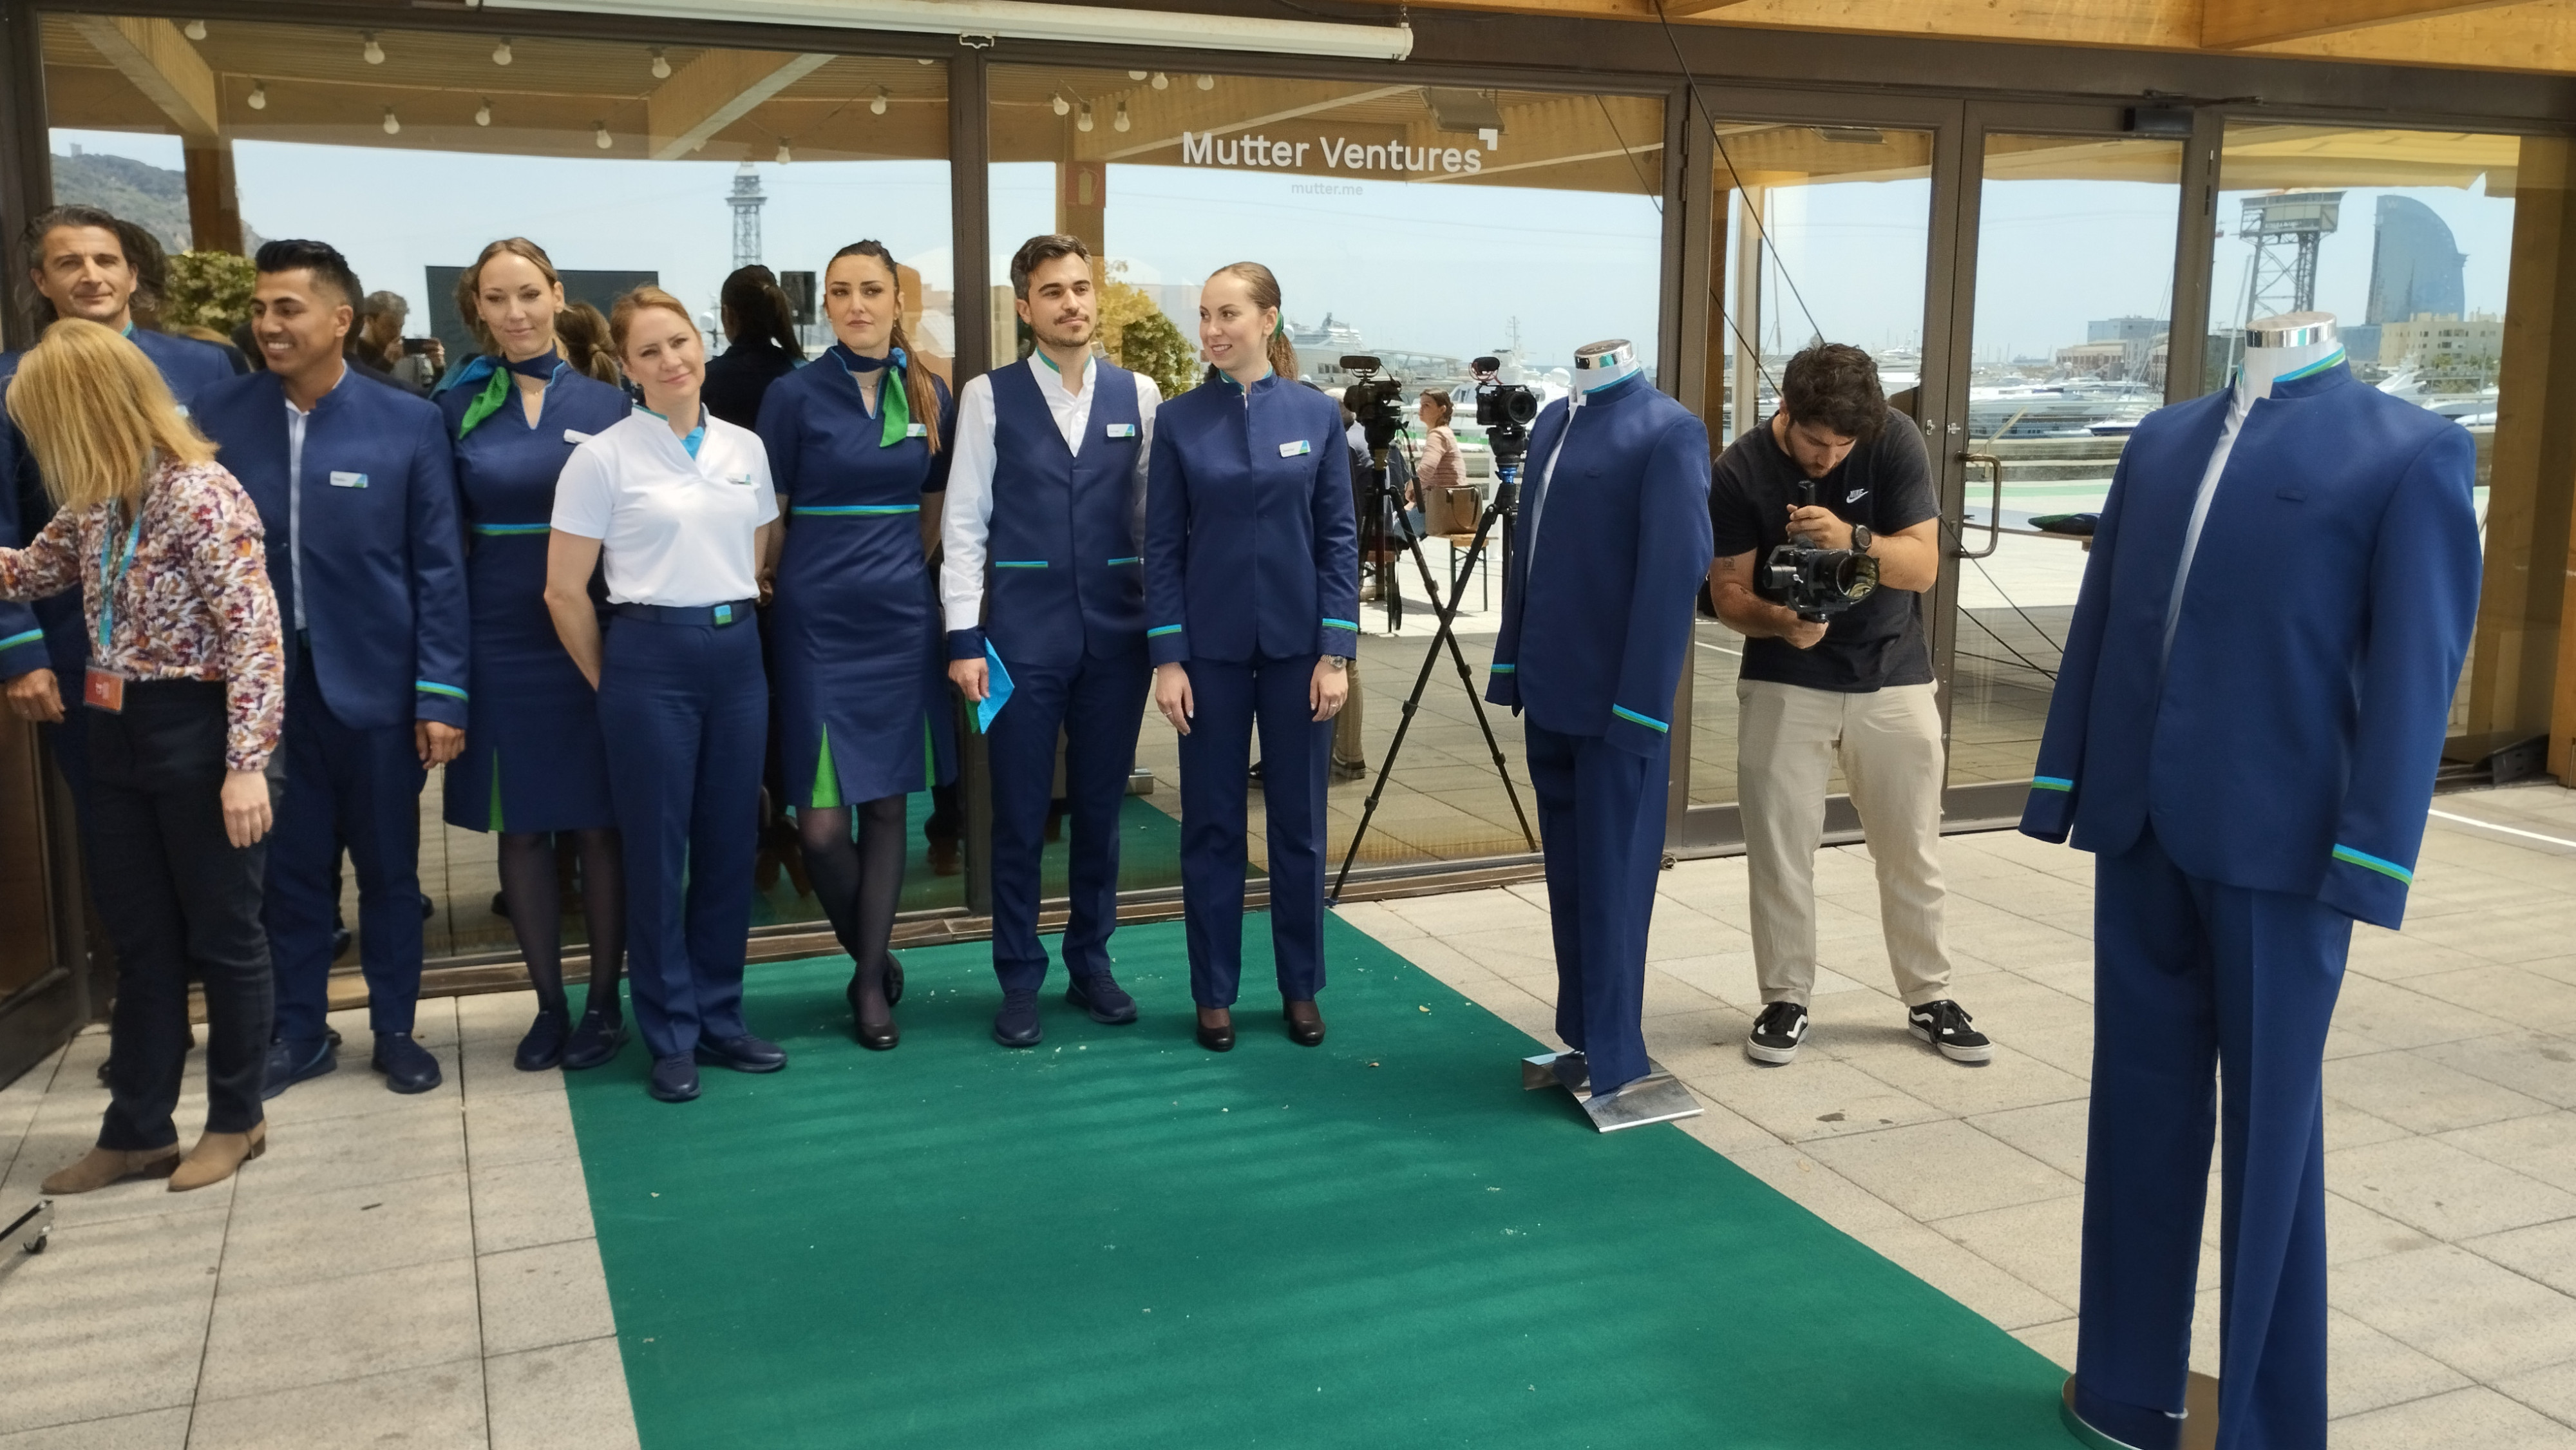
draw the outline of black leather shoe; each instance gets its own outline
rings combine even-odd
[[[1229,1009],[1222,1009],[1225,1020],[1220,1024],[1210,1024],[1202,1013],[1195,1028],[1196,1039],[1201,1046],[1213,1052],[1228,1052],[1234,1046],[1235,1038]]]
[[[614,1059],[628,1038],[628,1033],[621,1017],[608,1016],[598,1009],[588,1009],[579,1020],[563,1050],[560,1065],[567,1070],[585,1070],[601,1066]]]
[[[845,997],[852,1015],[854,1036],[859,1045],[873,1051],[890,1050],[900,1042],[900,1029],[889,1013],[887,1020],[880,1024],[869,1024],[861,1009],[861,988],[859,980],[855,977],[845,987]]]
[[[332,1072],[336,1069],[336,1057],[331,1040],[319,1039],[274,1041],[269,1048],[264,1069],[263,1099],[273,1099],[297,1083]]]
[[[370,1066],[385,1076],[389,1090],[402,1094],[424,1093],[437,1087],[443,1082],[443,1073],[435,1057],[407,1032],[380,1032],[375,1035],[375,1047]]]
[[[747,1073],[766,1073],[781,1070],[787,1063],[787,1054],[775,1044],[746,1033],[739,1036],[721,1039],[701,1039],[695,1049],[695,1060],[700,1064],[720,1066]]]
[[[1074,977],[1067,988],[1065,999],[1070,1005],[1085,1011],[1096,1022],[1107,1025],[1129,1025],[1137,1020],[1138,1012],[1132,997],[1117,983],[1109,972],[1103,970],[1088,977]]]
[[[679,1103],[693,1100],[699,1096],[700,1088],[695,1056],[683,1053],[657,1059],[648,1080],[648,1093],[657,1100],[669,1103]]]
[[[1023,1048],[1036,1046],[1043,1038],[1043,1029],[1035,1006],[1036,992],[1032,990],[1006,992],[1004,1004],[995,1017],[992,1031],[996,1042],[1007,1048]]]
[[[516,1051],[513,1065],[522,1072],[537,1072],[557,1067],[562,1061],[571,1027],[566,1011],[541,1009]]]
[[[1283,1001],[1283,1016],[1287,1023],[1287,1035],[1300,1046],[1313,1047],[1324,1041],[1326,1027],[1316,1003],[1310,999],[1305,1001]]]

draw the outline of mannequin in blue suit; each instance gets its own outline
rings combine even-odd
[[[1692,635],[1696,591],[1712,562],[1714,545],[1707,501],[1712,461],[1704,423],[1649,384],[1625,344],[1593,344],[1577,355],[1579,397],[1549,404],[1531,430],[1528,483],[1515,521],[1503,617],[1486,698],[1525,714],[1529,767],[1538,799],[1560,986],[1556,1030],[1570,1048],[1582,1053],[1595,1096],[1615,1091],[1648,1072],[1641,1020],[1646,943],[1661,856],[1669,772],[1669,718]]]
[[[56,208],[35,220],[23,264],[41,305],[40,324],[56,317],[77,317],[119,329],[155,364],[184,410],[207,384],[235,375],[232,360],[222,349],[136,325],[132,309],[140,278],[125,237],[128,226],[100,209],[76,205]],[[78,589],[27,605],[0,601],[0,678],[10,710],[21,718],[51,726],[61,723],[74,703],[88,655],[88,635]],[[15,425],[0,417],[0,545],[20,546],[36,534],[51,515],[51,505]],[[49,729],[55,757],[81,809],[87,797],[86,731]],[[0,353],[0,391],[16,372],[20,353]]]
[[[410,1038],[422,964],[417,805],[428,767],[453,759],[464,743],[469,618],[451,452],[438,406],[350,370],[339,354],[358,286],[337,251],[315,242],[271,242],[260,248],[252,327],[270,370],[218,384],[199,395],[195,418],[261,511],[280,609],[293,633],[285,739],[287,786],[271,847],[265,908],[276,977],[277,1028],[266,1080],[271,1094],[334,1066],[325,1017],[336,903],[333,872],[343,843],[358,876],[361,949],[377,1068],[396,1092],[426,1092],[442,1079],[436,1059]]]
[[[2095,536],[2021,829],[2096,854],[2096,1039],[2087,1166],[2080,1342],[2066,1411],[2089,1442],[2163,1450],[2179,1435],[2210,1148],[2224,1080],[2220,1445],[2235,1450],[2324,1450],[2327,1412],[2321,1056],[2354,921],[2400,926],[2451,701],[2474,622],[2481,569],[2470,436],[2453,422],[2354,381],[2322,313],[2256,323],[2246,370],[2230,390],[2161,410],[2142,422],[2121,460]]]

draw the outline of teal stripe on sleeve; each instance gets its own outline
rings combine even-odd
[[[994,561],[993,567],[1004,569],[1043,569],[1049,567],[1048,561],[1036,560],[1000,561]]]
[[[1358,628],[1357,622],[1326,617],[1322,619],[1322,625],[1327,628],[1338,629],[1356,632]]]
[[[44,632],[40,629],[26,631],[0,640],[0,650],[6,650],[42,640]]]
[[[1143,561],[1141,556],[1132,556],[1128,557],[1114,558],[1107,561],[1109,566],[1119,566],[1141,564]]]
[[[2031,782],[2033,789],[2070,792],[2073,784],[2072,779],[2055,777],[2037,776]]]
[[[542,535],[550,532],[552,525],[545,523],[523,523],[519,524],[475,524],[472,531],[477,535],[492,536]]]
[[[1661,733],[1668,733],[1670,727],[1665,723],[1615,704],[1612,711],[1616,716],[1647,727]]]
[[[415,685],[416,692],[429,693],[449,697],[462,701],[468,698],[467,691],[459,687],[423,680],[416,680]]]
[[[2412,875],[2410,870],[2395,863],[2338,843],[2332,850],[2333,859],[2387,876],[2402,883],[2411,885]]]
[[[1177,624],[1173,624],[1148,629],[1147,638],[1156,638],[1181,633],[1184,626]]]
[[[1517,665],[1508,663],[1497,663],[1490,666],[1490,673],[1497,674],[1503,674],[1516,673]]]

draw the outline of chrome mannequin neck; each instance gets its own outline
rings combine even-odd
[[[2322,312],[2302,312],[2257,319],[2246,327],[2244,357],[2234,385],[2240,407],[2270,395],[2275,380],[2341,353],[2343,345],[2334,315]]]

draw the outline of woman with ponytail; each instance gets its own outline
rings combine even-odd
[[[857,1040],[872,1050],[890,1049],[900,1040],[891,1008],[901,989],[887,950],[907,855],[906,796],[954,778],[937,584],[927,565],[922,513],[945,490],[953,441],[953,405],[947,386],[911,354],[902,323],[900,273],[885,246],[871,239],[846,246],[827,264],[821,301],[837,340],[817,361],[771,385],[757,417],[784,518],[770,619],[786,804],[797,816],[800,848],[817,896],[855,968],[847,991]]]
[[[1256,725],[1261,740],[1274,956],[1288,1035],[1302,1046],[1319,1045],[1326,1029],[1314,998],[1321,986],[1325,802],[1333,718],[1345,704],[1357,629],[1357,545],[1349,453],[1336,400],[1298,383],[1276,279],[1267,267],[1246,261],[1218,270],[1201,290],[1200,337],[1215,379],[1163,405],[1150,452],[1145,577],[1155,704],[1180,735],[1184,900],[1198,1041],[1212,1051],[1230,1050],[1240,972],[1250,749]]]
[[[626,933],[621,850],[594,692],[559,638],[545,600],[549,529],[558,478],[579,443],[625,419],[631,407],[620,389],[592,378],[558,329],[568,310],[559,277],[542,248],[522,237],[492,242],[458,280],[457,303],[483,350],[439,393],[468,537],[467,585],[472,624],[466,746],[446,770],[444,818],[454,826],[498,834],[502,893],[540,1008],[514,1059],[520,1071],[594,1067],[611,1060],[626,1037],[618,988]],[[577,838],[590,960],[590,984],[577,1026],[571,1014],[561,967],[557,833]]]

